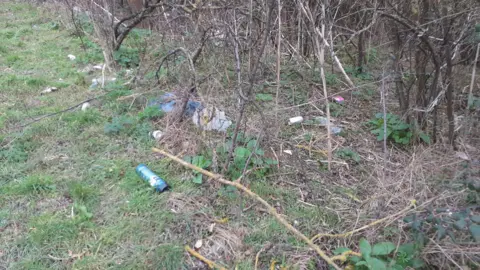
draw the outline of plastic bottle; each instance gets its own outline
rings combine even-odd
[[[141,164],[136,167],[136,173],[143,179],[150,184],[150,186],[154,187],[156,191],[161,192],[162,192],[169,189],[169,188],[166,182],[149,169],[146,165],[142,164]]]

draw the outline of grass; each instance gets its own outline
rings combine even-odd
[[[289,234],[271,217],[259,217],[253,212],[248,214],[246,220],[232,216],[231,209],[243,199],[230,192],[216,192],[183,180],[178,168],[164,162],[158,162],[149,152],[154,143],[147,134],[152,130],[152,121],[162,116],[117,101],[118,97],[131,94],[131,90],[122,85],[121,79],[107,87],[108,94],[86,112],[76,110],[45,119],[22,128],[16,127],[38,116],[66,108],[98,93],[88,90],[85,75],[79,72],[84,65],[102,59],[98,46],[87,39],[87,54],[82,50],[79,42],[54,20],[42,18],[41,10],[24,3],[2,2],[0,6],[0,25],[4,26],[0,31],[0,69],[0,95],[7,98],[0,105],[0,228],[4,241],[0,242],[0,268],[17,269],[134,269],[143,268],[170,269],[187,269],[190,262],[183,249],[184,244],[196,240],[205,221],[197,216],[198,208],[189,208],[179,215],[171,211],[170,194],[155,194],[135,173],[134,168],[139,163],[146,163],[165,178],[177,194],[182,194],[182,198],[192,198],[192,203],[212,194],[222,201],[214,207],[205,204],[202,211],[217,218],[230,217],[232,226],[244,226],[251,232],[244,243],[258,251],[265,242],[273,239],[293,245],[304,246]],[[283,190],[274,188],[270,182],[254,182],[252,189],[264,196],[278,197],[287,202],[294,202],[295,198]],[[47,86],[59,87],[59,91],[45,95],[39,94]],[[252,263],[238,260],[238,269],[252,269]],[[127,65],[134,50],[130,49],[120,56]],[[291,209],[300,219],[313,213]],[[69,61],[67,54],[77,55],[77,60]],[[177,224],[183,224],[185,231],[178,231]],[[267,232],[259,228],[268,228]]]
[[[0,2],[0,104],[0,269],[184,269],[201,268],[203,264],[185,253],[184,244],[192,246],[197,240],[203,239],[202,255],[219,263],[240,269],[253,269],[256,254],[261,250],[259,269],[267,269],[273,260],[290,269],[316,269],[324,267],[305,244],[294,237],[258,204],[242,196],[233,188],[219,186],[204,178],[201,186],[192,182],[193,173],[152,154],[151,147],[157,143],[148,136],[151,131],[162,127],[166,121],[158,111],[118,98],[151,89],[132,89],[126,84],[125,69],[111,75],[118,78],[103,89],[89,90],[91,76],[79,72],[88,64],[97,64],[103,60],[99,46],[85,37],[86,51],[82,50],[80,41],[53,16],[47,16],[44,9],[17,2]],[[401,166],[380,185],[377,180],[382,150],[375,149],[374,136],[345,124],[346,134],[336,138],[334,171],[328,172],[320,161],[324,156],[293,146],[299,144],[322,150],[326,144],[324,130],[317,127],[286,125],[279,132],[284,150],[291,150],[295,155],[286,155],[275,143],[261,145],[266,158],[280,161],[281,167],[255,177],[256,171],[242,181],[253,191],[269,202],[293,225],[309,237],[319,233],[341,233],[361,226],[404,207],[426,189],[420,178],[413,187],[404,175],[433,175],[434,170],[423,166]],[[144,38],[150,38],[155,34],[134,30],[116,56],[123,68],[133,68],[140,60],[137,54],[147,54],[143,59],[157,59],[169,50],[169,44],[143,46]],[[321,99],[302,76],[311,71],[286,70],[282,72],[280,103],[288,107]],[[191,155],[207,154],[221,143],[193,128],[174,129],[173,144],[184,139],[193,145]],[[145,163],[169,183],[171,191],[159,195],[135,174],[135,167],[140,163]],[[60,111],[94,96],[100,96],[86,112],[76,109],[20,127],[39,116]],[[273,107],[276,86],[266,82],[256,88],[266,112]],[[345,118],[352,124],[365,119],[352,118],[353,101],[342,105],[331,104],[332,115],[340,121]],[[179,84],[167,84],[189,75],[170,68],[161,71],[163,89],[175,89]],[[363,88],[353,93],[369,110],[378,93],[371,89]],[[354,247],[355,239],[322,239],[322,247],[329,251],[340,245]],[[197,69],[204,74],[216,74],[216,57],[206,57]],[[230,89],[236,79],[230,66],[218,76],[223,88]],[[330,90],[341,89],[341,78],[336,74],[327,73],[327,82]],[[395,239],[405,232],[400,228],[396,232],[384,230],[384,236],[372,232],[370,237]],[[392,164],[410,163],[411,157],[393,152]],[[350,67],[349,72],[356,81],[371,81],[371,73],[357,74]],[[278,116],[286,120],[290,115],[305,114],[311,116],[317,112],[297,111],[297,107]],[[432,164],[432,155],[416,157],[422,164]],[[58,87],[59,91],[43,95],[39,92],[50,86]],[[215,102],[237,102],[230,97],[215,96]],[[149,70],[143,78],[146,82],[156,80]],[[80,22],[89,32],[93,29],[85,18]],[[393,197],[386,208],[382,208],[386,197]],[[73,62],[67,58],[68,53],[77,56]],[[157,98],[159,93],[153,93],[145,98]],[[208,229],[214,222],[217,228],[212,232]],[[324,102],[319,102],[315,108],[320,110]],[[399,197],[396,187],[404,189]]]

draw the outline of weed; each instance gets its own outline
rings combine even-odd
[[[193,165],[203,169],[207,169],[212,163],[212,161],[208,159],[207,160],[204,156],[200,156],[196,155],[198,156],[185,156],[184,159],[187,162],[192,164]],[[197,184],[202,184],[202,179],[203,175],[201,173],[194,171],[195,176],[194,177],[192,181]]]
[[[124,115],[120,115],[122,116],[117,116],[113,118],[111,122],[106,124],[104,128],[104,132],[109,135],[117,135],[121,133],[122,132],[126,133],[130,133],[133,129],[136,122],[134,118]]]
[[[273,96],[271,94],[259,93],[260,94],[256,94],[256,100],[259,101],[271,101],[273,100]]]
[[[13,64],[21,59],[18,55],[8,55],[6,58],[6,63],[8,66],[12,66]]]
[[[139,65],[140,61],[139,55],[139,51],[140,50],[131,48],[121,47],[120,49],[114,52],[114,57],[116,62],[121,66],[127,68],[137,67]]]
[[[403,121],[396,115],[388,113],[386,116],[387,123],[386,124],[386,133],[384,130],[384,118],[382,113],[378,113],[375,115],[375,119],[371,120],[367,123],[371,125],[371,132],[376,135],[378,141],[383,141],[386,134],[387,139],[395,142],[396,143],[406,145],[410,143],[413,135],[412,126],[408,124]],[[421,131],[418,136],[426,143],[430,143],[430,137]]]
[[[359,154],[350,148],[340,148],[335,152],[335,156],[344,160],[348,161],[352,161],[356,163],[360,162],[360,158]]]
[[[432,234],[435,234],[438,241],[448,236],[454,241],[456,241],[456,234],[464,234],[469,233],[475,242],[480,242],[480,216],[474,214],[473,210],[477,207],[473,206],[462,209],[449,209],[445,208],[429,209],[424,213],[415,213],[404,218],[404,222],[406,222],[411,230],[413,236],[419,244],[426,244],[424,239],[429,239],[425,236]]]
[[[38,194],[42,194],[56,191],[56,186],[53,182],[52,176],[38,175],[31,175],[26,178],[22,180],[18,183],[13,183],[9,188],[7,185],[7,194],[17,195]]]
[[[138,116],[140,120],[157,120],[163,117],[165,113],[162,111],[158,109],[160,108],[153,106],[148,106],[142,111],[138,113]]]
[[[419,257],[419,249],[415,244],[411,243],[402,244],[397,248],[397,246],[391,242],[382,242],[374,244],[373,248],[366,239],[362,238],[359,242],[360,256],[353,254],[350,249],[343,247],[337,248],[334,252],[335,255],[345,255],[350,265],[354,266],[355,269],[370,269],[374,270],[381,269],[397,270],[410,269],[420,269],[424,266],[424,262]],[[393,252],[398,249],[396,253]]]
[[[242,175],[244,171],[251,170],[257,179],[264,178],[277,162],[277,161],[270,158],[266,158],[264,150],[259,147],[257,139],[247,136],[240,132],[237,137],[237,146],[234,151],[233,160],[225,175],[231,179],[237,179]],[[224,144],[218,147],[217,148],[218,160],[224,163],[227,162],[228,152],[230,150],[232,143],[231,139]]]

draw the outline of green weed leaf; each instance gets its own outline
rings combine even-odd
[[[368,269],[377,270],[386,270],[387,268],[387,266],[385,262],[379,259],[375,258],[366,258],[367,266],[370,268]]]
[[[480,225],[475,224],[471,224],[469,228],[469,230],[472,236],[475,240],[476,242],[480,242]]]
[[[391,242],[382,242],[374,245],[372,251],[372,255],[386,255],[390,254],[394,249],[395,251],[395,245]]]
[[[198,174],[193,178],[192,182],[193,180],[193,183],[200,184],[202,184],[203,180],[202,182],[202,174]]]
[[[454,221],[453,227],[458,230],[462,230],[466,227],[466,223],[465,219],[461,219],[459,220],[455,222]]]
[[[371,246],[368,241],[364,238],[363,238],[359,241],[359,245],[360,251],[361,253],[364,258],[369,258],[371,254],[372,250]]]

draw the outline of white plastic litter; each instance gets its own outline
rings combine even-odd
[[[47,88],[39,93],[42,95],[47,94],[53,92],[58,91],[58,88],[54,87],[47,87]]]
[[[298,116],[296,117],[290,118],[289,121],[289,125],[296,124],[303,122],[303,120],[304,120],[302,116]]]
[[[151,135],[155,140],[159,140],[163,135],[163,132],[159,130],[156,130],[152,132]]]
[[[82,111],[86,111],[91,105],[89,102],[85,102],[84,104],[83,102],[81,109]]]
[[[284,150],[283,152],[290,155],[293,155],[293,152],[290,150]]]
[[[71,54],[67,55],[67,57],[72,61],[74,61],[76,58],[77,57]]]
[[[194,124],[204,130],[216,130],[221,132],[225,132],[232,123],[226,116],[225,112],[221,111],[217,108],[213,107],[207,107],[200,110],[196,110],[192,116],[192,120]]]

